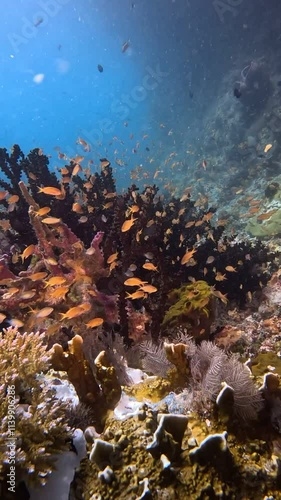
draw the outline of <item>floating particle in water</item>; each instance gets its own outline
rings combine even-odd
[[[37,84],[38,84],[42,83],[45,77],[46,76],[42,73],[40,73],[36,74],[33,78],[33,82]]]

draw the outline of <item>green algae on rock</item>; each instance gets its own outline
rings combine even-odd
[[[266,237],[264,238],[269,238],[273,236],[281,236],[281,208],[278,208],[271,216],[269,219],[262,221],[262,222],[256,219],[253,219],[249,221],[246,227],[246,231],[252,236],[261,238]]]
[[[170,393],[174,388],[173,378],[177,382],[178,378],[176,374],[175,370],[170,370],[171,377],[167,379],[160,377],[150,377],[146,380],[135,385],[130,386],[125,388],[125,392],[129,395],[133,395],[138,401],[143,401],[147,399],[153,402],[158,402]],[[174,377],[171,375],[174,374]]]
[[[261,376],[268,372],[270,368],[274,369],[274,373],[281,375],[281,360],[279,356],[275,353],[270,351],[270,352],[259,353],[256,357],[251,360],[251,368],[254,376]]]

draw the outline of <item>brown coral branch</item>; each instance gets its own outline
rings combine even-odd
[[[54,345],[51,350],[51,362],[54,369],[60,371],[66,371],[68,374],[68,378],[75,388],[80,401],[87,404],[91,404],[96,401],[100,395],[100,390],[92,371],[84,356],[83,349],[83,340],[81,336],[77,335],[69,342],[68,341],[69,351],[64,353],[62,346],[58,344]]]
[[[23,196],[28,204],[30,206],[34,208],[32,209],[39,210],[40,207],[39,206],[36,202],[32,196],[29,192],[24,182],[20,180],[19,184],[18,184]]]
[[[105,351],[101,351],[95,360],[95,364],[97,371],[97,378],[101,385],[103,393],[109,408],[113,409],[119,400],[121,396],[121,387],[117,377],[115,368],[110,365],[108,358]]]

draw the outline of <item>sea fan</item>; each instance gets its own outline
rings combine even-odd
[[[205,379],[208,373],[210,373],[210,382],[206,384],[211,388],[206,391],[209,392],[211,391],[213,386],[216,387],[218,383],[220,384],[221,381],[218,382],[218,376],[220,373],[220,367],[227,361],[227,357],[226,353],[216,346],[213,342],[203,341],[200,346],[197,347],[190,361],[190,367],[193,380],[203,384],[206,387]],[[214,375],[217,374],[217,377]]]
[[[222,382],[226,383],[234,390],[234,414],[239,418],[245,421],[255,419],[263,406],[261,394],[255,386],[250,374],[249,369],[239,361],[238,356],[233,354],[229,356],[223,351],[212,343],[205,341],[199,346],[196,351],[190,362],[194,388],[197,394],[201,390],[203,399],[207,398],[213,401],[215,401],[222,387]]]
[[[227,361],[227,357],[222,352],[221,355],[214,356],[210,363],[210,365],[202,382],[203,393],[204,391],[213,402],[216,398],[221,389],[221,384],[224,380],[224,367]]]
[[[92,425],[95,420],[94,410],[89,406],[88,406],[83,403],[79,402],[78,404],[74,405],[68,405],[67,409],[65,413],[65,419],[70,428],[75,429],[79,428],[84,431],[88,426]]]
[[[151,340],[147,340],[140,344],[140,350],[144,355],[142,363],[144,370],[158,376],[165,377],[167,374],[167,370],[171,369],[173,365],[167,360],[166,354],[163,346],[163,342],[159,344],[154,344]]]
[[[187,350],[187,356],[189,357],[194,355],[197,349],[196,345],[192,336],[188,333],[187,329],[178,328],[175,338],[171,341],[174,343],[182,343],[186,345],[188,349]]]
[[[262,409],[263,405],[262,395],[261,394],[256,387],[250,375],[249,369],[238,360],[238,355],[233,354],[227,358],[229,359],[223,368],[223,378],[226,383],[234,389],[234,411],[237,416],[244,420],[251,420],[256,418],[258,412]]]
[[[123,339],[121,336],[112,334],[114,333],[102,331],[102,333],[94,337],[93,337],[92,333],[85,332],[83,337],[84,343],[84,354],[94,372],[95,372],[95,359],[101,351],[105,351],[109,362],[115,369],[118,380],[121,385],[131,385],[131,380],[126,371],[127,364],[126,355],[126,351]]]

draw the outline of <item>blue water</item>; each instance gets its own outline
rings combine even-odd
[[[134,0],[14,0],[1,9],[0,52],[1,77],[0,92],[1,126],[0,133],[0,147],[10,148],[16,142],[26,154],[33,148],[40,147],[51,156],[50,163],[52,168],[59,164],[55,147],[70,156],[84,151],[75,143],[80,136],[91,145],[91,153],[86,157],[97,162],[100,157],[108,156],[116,170],[116,176],[120,187],[130,184],[130,171],[140,165],[151,179],[156,169],[169,171],[164,162],[171,153],[177,153],[175,160],[181,162],[181,169],[186,167],[186,149],[191,147],[198,152],[204,131],[203,120],[209,108],[219,96],[219,86],[225,75],[235,67],[237,59],[260,51],[263,40],[260,35],[261,29],[270,32],[271,10],[277,8],[278,0]],[[122,45],[129,40],[129,48],[122,53]],[[97,71],[99,63],[103,68],[103,72]]]

